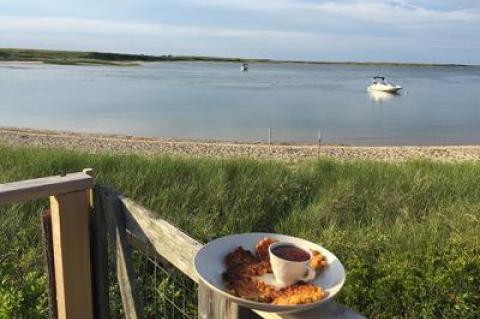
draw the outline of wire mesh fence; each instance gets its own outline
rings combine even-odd
[[[196,319],[198,315],[197,306],[197,284],[180,271],[158,256],[150,245],[147,245],[140,250],[131,245],[132,251],[132,261],[135,269],[139,299],[142,301],[145,318],[166,319]],[[110,306],[112,318],[124,318],[120,293],[116,276],[113,272],[110,276]]]
[[[137,270],[139,292],[143,301],[145,314],[147,318],[190,319],[197,318],[197,285],[185,275],[178,270],[159,258],[149,245],[146,251],[134,250],[132,257]]]

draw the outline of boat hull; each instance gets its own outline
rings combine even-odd
[[[391,93],[395,93],[401,90],[403,88],[399,86],[384,86],[376,85],[372,85],[368,87],[368,90],[372,91],[387,92]]]

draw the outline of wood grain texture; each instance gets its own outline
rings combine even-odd
[[[158,264],[162,265],[162,267],[169,268],[176,268],[169,263],[166,259],[159,255],[147,240],[142,238],[142,239],[137,237],[127,229],[127,239],[132,248],[139,251],[143,252],[149,259],[154,260]]]
[[[345,307],[333,301],[320,307],[307,312],[282,315],[251,310],[243,308],[208,289],[199,279],[193,268],[193,259],[197,251],[203,246],[197,241],[167,222],[159,218],[159,215],[147,209],[125,197],[118,195],[125,213],[125,225],[133,238],[130,239],[137,248],[144,251],[147,244],[167,261],[199,284],[198,289],[198,301],[199,319],[215,319],[219,318],[232,319],[254,319],[258,318],[271,319],[337,319],[341,318],[352,319],[360,319],[364,318]],[[111,191],[107,188],[103,188],[101,192],[103,197]],[[110,201],[115,200],[110,197]]]
[[[44,241],[45,249],[45,261],[46,271],[48,278],[48,290],[49,312],[49,319],[57,319],[57,309],[55,281],[54,260],[53,246],[51,217],[50,210],[46,209],[41,215],[42,225],[42,232]]]
[[[50,205],[52,224],[52,230],[56,287],[57,305],[58,319],[88,319],[93,318],[91,269],[90,258],[89,206],[87,201],[86,190],[73,192],[50,197]]]
[[[131,249],[128,243],[127,238],[123,212],[122,212],[118,198],[115,194],[107,193],[109,194],[102,194],[102,205],[104,213],[107,217],[107,224],[108,231],[115,257],[115,263],[117,275],[125,318],[130,319],[140,319],[144,318],[143,305],[139,297],[137,286],[136,277],[132,262],[132,258]]]
[[[28,180],[3,184],[0,184],[0,204],[10,203],[41,198],[73,192],[93,188],[93,178],[84,172],[66,174],[65,176],[55,176]]]
[[[159,218],[158,215],[139,205],[127,198],[120,196],[126,215],[125,214],[127,228],[139,238],[147,237],[156,252],[182,272],[196,282],[198,282],[198,277],[193,267],[193,259],[198,250],[202,247],[202,244],[193,239],[186,234],[167,222]]]
[[[109,301],[108,256],[107,228],[105,216],[102,208],[101,197],[98,192],[98,188],[95,188],[93,194],[94,211],[93,211],[91,232],[92,238],[91,246],[92,256],[93,288],[94,312],[95,319],[106,319],[110,317]]]
[[[157,214],[147,209],[127,198],[119,196],[125,215],[127,228],[132,237],[131,241],[144,252],[146,243],[151,246],[149,254],[152,249],[167,262],[175,267],[185,274],[193,280],[198,283],[198,277],[193,268],[193,259],[196,253],[202,246],[202,244],[193,239],[169,223],[159,218]],[[238,319],[254,318],[255,316],[250,310],[242,308],[226,299],[209,290],[205,287],[199,286],[199,297],[202,303],[199,303],[199,312],[204,314],[199,318],[209,318]],[[107,189],[103,189],[103,198],[107,198],[110,202],[115,200]]]
[[[198,319],[252,319],[259,318],[251,310],[241,307],[237,304],[217,294],[209,288],[201,281],[198,284]]]

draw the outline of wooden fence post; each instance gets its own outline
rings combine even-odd
[[[45,262],[48,278],[48,290],[49,312],[49,319],[57,319],[57,306],[55,289],[55,285],[54,258],[53,250],[52,229],[51,217],[50,210],[47,209],[41,213],[43,236],[45,248]]]
[[[198,283],[198,319],[254,319],[259,317],[250,310],[239,306],[235,303],[230,301],[214,292],[209,288],[200,280]]]
[[[102,199],[102,203],[103,213],[106,215],[108,232],[115,258],[115,264],[122,302],[124,313],[126,319],[144,319],[143,305],[138,293],[135,273],[132,262],[132,253],[128,242],[123,212],[118,199],[118,195],[107,193]]]
[[[90,233],[89,229],[90,207],[88,200],[88,190],[81,190],[50,197],[50,208],[51,212],[55,275],[58,319],[93,319],[92,288],[90,253]]]
[[[102,206],[102,199],[97,185],[95,187],[93,199],[94,209],[92,219],[91,236],[92,240],[91,244],[92,258],[93,284],[94,319],[106,319],[110,318],[109,296],[108,257],[107,223],[105,213]]]

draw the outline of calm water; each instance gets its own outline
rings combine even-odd
[[[480,67],[381,67],[328,65],[252,64],[248,73],[242,74],[237,63],[156,63],[135,67],[21,65],[0,64],[0,126],[41,128],[85,132],[99,132],[181,138],[263,141],[268,138],[268,127],[272,128],[272,141],[316,142],[318,129],[322,131],[323,141],[331,143],[368,144],[401,144],[480,143]],[[366,90],[370,76],[381,74],[406,88],[400,95],[371,95]]]

